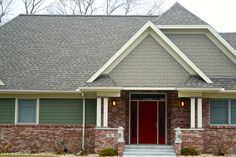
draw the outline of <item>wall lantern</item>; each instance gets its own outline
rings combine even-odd
[[[181,106],[179,107],[185,107],[186,105],[186,101],[184,99],[180,99],[179,105]]]
[[[112,105],[115,106],[116,106],[116,101],[114,100],[112,100]]]

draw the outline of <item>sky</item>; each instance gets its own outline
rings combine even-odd
[[[219,32],[236,32],[236,0],[164,0],[163,8],[163,12],[169,8],[176,2],[178,2],[193,13],[208,23]],[[16,16],[21,13],[24,13],[24,7],[21,1],[22,0],[18,0],[13,4],[13,8],[11,14],[8,18],[12,18]],[[147,8],[149,4],[150,6],[151,0],[143,0],[143,1]],[[46,0],[47,5],[48,4],[50,3],[54,0]],[[99,3],[103,0],[98,0]]]

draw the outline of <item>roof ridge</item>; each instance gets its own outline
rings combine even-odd
[[[194,18],[208,25],[209,25],[209,24],[193,13],[180,4],[180,3],[177,2],[173,5],[158,17],[156,21],[153,22],[158,22],[158,20],[160,20],[166,16],[164,15],[168,15],[166,14],[173,12],[171,11],[175,11],[174,8],[175,10],[178,6],[178,10],[177,8],[178,11],[182,10],[187,13],[189,14]]]
[[[53,14],[19,14],[19,16],[54,16],[69,17],[78,17],[76,16],[81,17],[159,17],[159,15],[69,15]]]

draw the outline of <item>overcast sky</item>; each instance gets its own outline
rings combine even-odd
[[[163,10],[165,10],[172,6],[175,2],[178,2],[186,8],[205,21],[214,27],[217,31],[222,32],[236,32],[236,0],[165,0],[163,7]],[[14,4],[14,7],[12,11],[11,18],[21,13],[24,13],[24,8],[22,3],[21,0],[17,0],[17,3]],[[54,0],[46,0],[48,4]],[[148,5],[147,1],[150,1],[148,0],[142,0]]]

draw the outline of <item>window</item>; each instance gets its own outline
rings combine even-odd
[[[37,106],[36,108],[37,100],[35,99],[19,99],[18,102],[18,123],[36,123],[36,114]]]
[[[210,100],[210,124],[223,124],[225,125],[236,124],[236,100],[220,99],[214,99]]]
[[[231,103],[231,124],[236,124],[236,100],[232,100]]]

